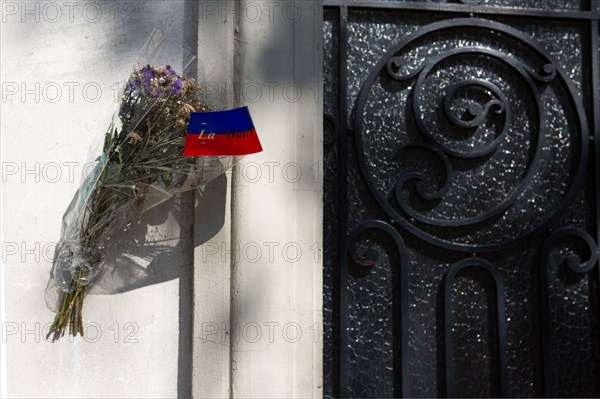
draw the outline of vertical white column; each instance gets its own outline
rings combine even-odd
[[[231,171],[225,175],[208,184],[202,191],[197,193],[194,222],[194,306],[192,396],[196,398],[225,398],[230,396],[230,355],[229,340],[230,318],[230,268],[231,216],[230,212],[231,202]],[[198,66],[199,80],[203,85],[206,102],[216,109],[228,109],[234,106],[233,84],[235,19],[232,15],[236,8],[234,0],[200,1],[198,13]]]
[[[265,151],[248,157],[235,168],[232,201],[232,246],[236,251],[232,264],[232,283],[231,388],[233,397],[322,397],[321,305],[322,183],[322,103],[320,93],[322,70],[321,37],[321,3],[317,1],[242,1],[238,3],[239,27],[236,31],[235,73],[240,104],[248,105]],[[257,9],[263,13],[260,19],[256,18]]]
[[[5,292],[4,269],[4,244],[3,229],[0,224],[0,256],[2,259],[2,263],[0,263],[0,342],[0,398],[4,398],[7,397],[7,374],[6,369],[7,365],[6,356],[6,343],[3,336],[6,319],[5,314]],[[2,186],[2,182],[0,182],[0,221],[4,220],[3,216],[2,197],[3,191]]]
[[[5,315],[5,293],[4,270],[4,262],[2,262],[0,268],[0,326],[3,330],[0,330],[0,398],[4,398],[7,397],[7,376],[6,369],[7,365],[6,358],[6,346],[5,339],[2,337],[6,320]],[[3,220],[2,201],[2,190],[0,187],[0,220]],[[2,229],[0,226],[0,243],[4,243]],[[0,257],[4,258],[4,251],[2,247],[0,250]]]

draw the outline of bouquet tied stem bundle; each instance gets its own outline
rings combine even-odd
[[[103,251],[105,242],[110,239],[108,232],[118,223],[119,217],[132,207],[142,210],[150,206],[147,195],[153,188],[167,189],[181,187],[189,182],[194,172],[195,158],[183,157],[186,132],[191,112],[210,110],[200,99],[201,88],[194,80],[181,77],[168,65],[159,67],[147,65],[135,70],[125,87],[119,110],[105,137],[102,154],[98,158],[92,177],[85,181],[79,192],[81,206],[77,216],[77,223],[72,227],[74,240],[71,244],[63,242],[57,253],[53,269],[54,277],[61,280],[62,294],[55,317],[48,333],[56,340],[68,330],[71,335],[84,334],[82,310],[87,288],[98,275],[104,262]]]

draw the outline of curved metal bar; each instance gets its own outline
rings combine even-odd
[[[505,310],[503,279],[496,267],[487,261],[480,258],[470,258],[458,262],[452,265],[446,274],[444,280],[444,328],[445,350],[446,392],[446,397],[454,397],[454,369],[452,360],[453,356],[452,328],[453,324],[452,307],[452,287],[455,277],[461,270],[471,267],[483,269],[490,275],[494,282],[496,294],[497,331],[498,335],[498,361],[500,397],[508,397],[507,382],[506,339]]]
[[[554,386],[554,372],[552,366],[551,352],[553,345],[552,331],[550,317],[549,267],[548,260],[551,251],[559,241],[567,237],[572,237],[580,240],[585,243],[590,253],[589,259],[583,263],[579,254],[571,252],[566,255],[566,262],[569,269],[575,273],[582,274],[587,273],[594,268],[599,257],[598,248],[593,238],[585,231],[573,228],[566,228],[558,231],[553,234],[545,241],[541,251],[540,274],[540,299],[542,331],[542,357],[543,361],[544,393],[544,397],[555,397]]]
[[[478,158],[489,154],[498,147],[506,134],[508,124],[506,123],[500,135],[493,141],[491,145],[478,150],[468,152],[455,150],[445,146],[437,140],[435,138],[424,125],[424,117],[421,113],[421,105],[420,95],[422,91],[424,81],[428,74],[436,65],[450,58],[468,55],[484,55],[495,59],[508,65],[521,76],[531,91],[537,107],[538,115],[538,125],[539,131],[538,138],[543,140],[543,132],[545,125],[544,113],[541,112],[542,106],[540,102],[540,95],[537,87],[529,75],[530,71],[524,67],[522,63],[512,57],[495,50],[485,48],[473,47],[464,47],[450,50],[430,59],[418,75],[414,90],[412,111],[418,128],[422,135],[431,143],[439,146],[446,154],[459,158],[465,158],[467,159]],[[509,102],[499,89],[491,83],[476,79],[469,79],[459,83],[459,85],[476,84],[481,86],[491,91],[499,97],[503,106],[507,107],[506,121],[510,122]],[[536,154],[539,155],[543,143],[538,140]]]
[[[411,80],[421,73],[426,64],[424,62],[416,68],[407,75],[400,75],[398,74],[401,63],[401,57],[391,57],[386,64],[386,70],[389,77],[394,80],[399,82],[403,82]]]
[[[325,139],[324,140],[323,144],[325,145],[329,145],[335,143],[338,139],[340,135],[339,128],[339,124],[336,118],[333,116],[329,114],[324,114],[323,118],[325,123],[326,122],[330,123],[333,127],[333,134],[329,137]]]
[[[511,247],[542,233],[558,219],[572,201],[584,180],[588,156],[588,128],[584,109],[576,94],[574,86],[564,71],[553,63],[550,54],[529,37],[517,30],[503,24],[487,20],[472,18],[462,18],[433,23],[424,27],[392,47],[378,62],[371,71],[360,91],[356,112],[355,125],[357,160],[370,192],[385,212],[407,231],[421,239],[443,248],[464,252],[491,252]],[[389,60],[413,42],[429,34],[447,30],[460,30],[464,32],[471,30],[483,30],[495,34],[502,34],[520,41],[546,61],[542,75],[531,68],[526,68],[526,81],[531,82],[531,78],[541,82],[559,77],[569,95],[569,100],[577,116],[580,136],[579,151],[579,161],[565,191],[565,195],[561,199],[537,225],[517,236],[498,243],[458,243],[432,235],[405,218],[378,192],[375,181],[371,178],[362,138],[364,127],[363,114],[370,90]],[[425,68],[425,63],[410,74],[415,76],[422,74]],[[453,227],[460,226],[460,222],[449,221],[444,226]],[[491,55],[503,54],[492,50]],[[554,70],[546,65],[553,65]]]
[[[448,92],[444,98],[444,109],[450,121],[458,127],[463,128],[471,128],[480,126],[490,112],[492,108],[498,108],[493,112],[498,113],[506,112],[505,123],[500,136],[506,134],[506,121],[511,121],[510,112],[510,104],[507,99],[499,88],[489,82],[479,79],[468,79],[448,87]],[[491,100],[482,107],[478,104],[474,103],[469,104],[468,112],[475,117],[467,121],[457,117],[455,113],[451,111],[451,101],[457,91],[464,87],[477,86],[488,90],[501,100]],[[489,153],[497,148],[499,141],[497,137],[493,143],[493,147],[489,149],[485,154]]]
[[[554,79],[556,76],[556,67],[552,63],[548,63],[543,66],[542,73],[538,73],[538,72],[531,68],[527,68],[528,73],[535,79],[540,82],[547,83]]]
[[[399,232],[392,226],[384,221],[376,220],[368,220],[355,227],[349,236],[348,249],[350,257],[361,266],[371,267],[375,265],[377,260],[374,252],[369,252],[364,256],[359,255],[357,251],[356,246],[359,236],[368,230],[378,230],[387,233],[394,241],[400,257],[400,263],[399,267],[400,277],[400,322],[398,327],[394,333],[398,331],[400,335],[401,348],[400,371],[394,370],[394,375],[399,378],[401,385],[400,392],[395,395],[403,397],[409,397],[408,367],[408,322],[409,300],[408,267],[408,254],[406,246]]]
[[[538,121],[538,134],[535,138],[535,151],[532,159],[528,162],[525,175],[517,186],[508,197],[492,208],[476,216],[459,219],[445,220],[428,217],[413,211],[406,202],[398,200],[398,204],[402,210],[416,220],[430,225],[455,227],[473,225],[497,216],[509,208],[530,183],[535,173],[533,166],[539,163],[545,143],[545,117],[541,109],[540,97],[538,89],[525,68],[518,61],[499,52],[494,50],[480,48],[464,47],[466,48],[455,49],[432,58],[420,72],[415,87],[416,92],[413,104],[413,113],[418,128],[422,135],[432,144],[448,155],[463,158],[477,158],[488,154],[497,148],[508,131],[508,124],[505,125],[500,135],[488,146],[482,149],[468,153],[449,149],[437,141],[432,134],[428,132],[423,122],[424,116],[419,114],[421,107],[419,96],[423,81],[429,71],[442,61],[449,58],[469,54],[484,54],[506,63],[521,75],[532,92],[537,107]],[[506,117],[510,119],[510,110],[508,101],[495,86],[489,83],[477,80],[468,80],[457,84],[457,88],[475,82],[492,91],[497,95],[501,96],[502,104],[506,104]],[[376,195],[382,196],[378,191]]]
[[[433,193],[425,184],[425,175],[422,170],[405,172],[401,174],[395,186],[395,194],[396,200],[400,203],[402,199],[402,189],[406,182],[410,180],[417,180],[418,182],[416,188],[419,195],[424,199],[431,200],[441,199],[449,189],[451,178],[453,171],[452,167],[446,155],[438,149],[427,143],[413,143],[401,148],[403,149],[420,148],[428,151],[436,156],[441,162],[444,168],[445,174],[444,185]],[[406,211],[409,215],[421,216],[408,207]]]

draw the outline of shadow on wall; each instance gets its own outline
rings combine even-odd
[[[224,225],[227,178],[224,174],[208,183],[194,206],[192,193],[184,193],[153,208],[142,214],[129,215],[127,219],[131,222],[130,226],[111,237],[112,243],[105,248],[106,261],[102,273],[94,283],[89,292],[93,295],[105,295],[122,293],[151,285],[163,283],[181,277],[194,279],[185,267],[193,264],[193,248],[210,240]],[[191,221],[195,218],[201,221],[202,226],[193,233]],[[173,227],[162,233],[160,227],[166,223],[179,228],[179,235]]]
[[[147,212],[129,219],[132,223],[128,229],[113,237],[113,243],[106,248],[107,261],[103,271],[90,290],[90,294],[113,294],[122,293],[151,285],[159,284],[175,279],[179,279],[179,332],[178,355],[178,378],[177,387],[178,397],[191,397],[192,381],[192,359],[194,284],[194,248],[210,240],[224,226],[226,209],[227,181],[226,175],[221,175],[205,185],[203,195],[196,195],[195,205],[193,192],[184,193],[151,209]],[[162,238],[160,232],[160,226],[172,226]],[[194,219],[199,227],[195,228]],[[178,235],[175,226],[180,230]]]

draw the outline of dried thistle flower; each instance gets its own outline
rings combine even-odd
[[[182,119],[177,119],[176,123],[175,124],[176,128],[180,130],[185,130],[187,126],[187,124],[186,120]]]
[[[142,136],[136,132],[131,132],[126,136],[130,138],[129,144],[135,144],[141,141],[142,140]]]
[[[189,118],[191,113],[197,111],[189,104],[185,103],[181,108],[179,111],[179,115],[178,113],[179,118],[185,119]]]

